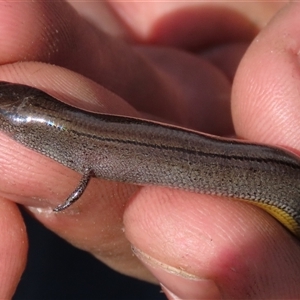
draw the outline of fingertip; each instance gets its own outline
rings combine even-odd
[[[259,142],[292,147],[296,149],[300,147],[299,140],[294,136],[298,136],[300,131],[300,125],[299,120],[300,116],[299,87],[300,78],[299,65],[299,58],[298,54],[300,49],[299,29],[299,17],[300,7],[299,3],[292,3],[284,8],[260,33],[255,39],[244,56],[239,67],[234,81],[232,97],[232,112],[235,128],[238,135],[245,138]]]
[[[206,196],[158,188],[148,187],[141,190],[139,194],[130,202],[124,215],[125,233],[130,242],[134,245],[134,253],[164,286],[180,298],[182,298],[185,287],[189,286],[188,281],[192,282],[189,289],[193,294],[195,299],[212,298],[221,295],[232,299],[261,294],[271,297],[277,294],[284,297],[296,295],[296,290],[288,290],[282,278],[282,272],[286,271],[287,280],[291,280],[295,276],[299,276],[299,262],[296,258],[299,256],[298,241],[274,219],[262,210],[242,202],[210,196]],[[211,289],[212,295],[203,294],[208,284],[212,288],[212,283],[217,289]],[[183,286],[179,291],[180,286],[180,281]]]

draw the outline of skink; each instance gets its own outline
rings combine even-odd
[[[4,82],[0,82],[0,130],[18,142],[82,174],[82,179],[78,187],[65,202],[53,210],[58,211],[63,210],[80,197],[92,176],[105,179],[141,185],[158,185],[181,189],[193,192],[211,194],[235,198],[261,207],[276,218],[300,239],[300,159],[295,155],[279,148],[227,139],[204,134],[172,126],[134,118],[86,112],[63,103],[40,90],[28,86]]]

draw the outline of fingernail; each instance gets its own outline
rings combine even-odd
[[[39,207],[27,206],[26,208],[31,212],[35,214],[40,214],[51,215],[49,214],[53,215],[53,211],[52,209],[48,207],[44,208],[45,207]]]
[[[170,299],[211,299],[222,299],[219,289],[213,280],[208,279],[199,277],[168,265],[161,262],[151,257],[138,249],[134,247],[132,249],[134,253],[157,279],[161,283],[162,289],[169,298]]]

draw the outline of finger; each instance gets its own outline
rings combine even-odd
[[[151,114],[178,124],[221,135],[231,133],[232,129],[229,100],[231,84],[223,73],[208,63],[195,56],[168,49],[154,49],[150,51],[143,48],[134,49],[130,46],[108,36],[100,31],[96,33],[92,27],[65,3],[57,2],[49,7],[49,3],[45,2],[30,3],[22,2],[16,2],[8,7],[4,5],[0,12],[6,18],[0,18],[3,23],[1,35],[5,37],[6,44],[0,45],[1,63],[5,64],[9,62],[20,60],[35,60],[47,62],[68,68],[92,79],[122,97],[138,110]],[[21,30],[14,30],[19,20],[23,20]],[[40,18],[32,18],[33,14]],[[15,46],[21,44],[22,48]]]
[[[116,12],[121,19],[131,31],[133,36],[139,41],[189,49],[198,49],[216,44],[251,40],[257,32],[257,28],[263,27],[267,22],[284,3],[259,3],[239,1],[232,2],[224,1],[219,1],[218,3],[181,1],[182,2],[139,2],[129,3],[114,1],[109,1],[110,5]]]
[[[91,24],[98,30],[102,31],[111,36],[130,41],[132,38],[126,26],[122,22],[115,12],[110,6],[108,2],[96,1],[98,2],[84,1],[76,2],[67,0],[68,2],[78,13],[81,16],[85,19]]]
[[[230,201],[216,197],[199,195],[176,191],[155,189],[150,187],[140,191],[130,202],[124,216],[125,234],[134,247],[134,253],[155,276],[162,286],[179,299],[241,299],[250,298],[271,299],[275,298],[286,299],[296,299],[299,295],[297,280],[300,274],[300,266],[299,259],[290,258],[291,250],[297,258],[300,253],[299,242],[263,211],[255,207],[236,201]]]
[[[167,99],[174,94],[171,89],[156,88],[161,85],[159,78],[144,59],[124,43],[112,38],[101,31],[96,32],[93,28],[66,3],[62,2],[49,3],[45,2],[30,3],[24,2],[16,2],[8,6],[1,4],[1,35],[5,41],[0,49],[1,55],[1,64],[27,60],[47,62],[68,68],[94,80],[128,100],[134,99],[138,103],[138,99],[149,99],[148,87],[152,89],[151,99]],[[14,30],[17,25],[19,30]],[[22,19],[22,27],[20,25]]]
[[[201,57],[205,58],[224,72],[231,82],[233,78],[240,60],[249,44],[257,33],[259,29],[265,26],[270,19],[285,3],[274,2],[254,3],[219,1],[218,3],[200,2],[166,2],[162,3],[154,2],[142,2],[126,3],[110,1],[110,4],[120,18],[131,31],[131,35],[138,41],[147,44],[167,45],[172,47],[188,49],[195,54],[201,53]]]
[[[27,256],[27,247],[28,249],[26,230],[22,217],[16,205],[10,201],[1,198],[0,203],[0,229],[1,227],[0,235],[0,280],[1,284],[0,289],[0,299],[11,299],[19,282],[19,281],[24,270]]]
[[[298,138],[300,129],[299,120],[300,113],[298,91],[299,80],[300,80],[297,70],[298,60],[298,50],[300,43],[297,33],[298,19],[295,14],[299,11],[299,4],[294,4],[289,6],[279,14],[257,38],[248,51],[239,68],[234,87],[232,103],[234,122],[236,130],[239,135],[248,139],[275,145],[280,145],[300,150],[300,142]]]

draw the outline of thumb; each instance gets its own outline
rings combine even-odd
[[[132,249],[134,253],[159,282],[165,293],[172,299],[220,299],[220,294],[218,288],[213,280],[209,279],[209,271],[206,262],[201,261],[205,247],[210,253],[211,240],[210,233],[206,234],[203,224],[205,216],[208,212],[204,204],[204,209],[199,207],[203,204],[199,201],[200,195],[174,190],[163,188],[146,187],[141,189],[134,199],[130,202],[124,215],[125,233],[127,237],[133,245]]]
[[[252,205],[214,196],[196,194],[164,188],[150,187],[143,187],[135,196],[128,205],[124,215],[125,235],[133,246],[133,252],[160,283],[170,299],[249,299],[253,298],[268,299],[272,298],[293,299],[300,294],[295,278],[299,278],[299,260],[290,259],[289,249],[294,249],[295,253],[299,258],[300,253],[299,242],[264,211]]]

